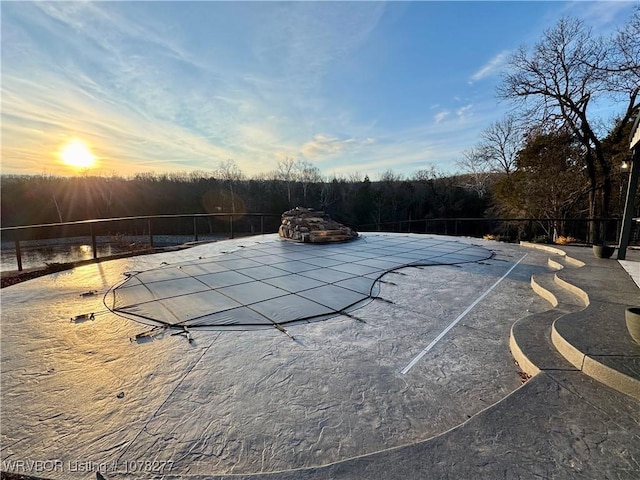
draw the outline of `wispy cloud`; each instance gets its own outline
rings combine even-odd
[[[321,2],[295,2],[275,6],[263,15],[252,34],[251,48],[265,71],[277,73],[290,94],[300,93],[305,94],[313,93],[331,67],[348,56],[350,52],[362,45],[376,27],[384,11],[384,4],[363,4],[347,2],[332,3],[329,7]]]
[[[495,105],[475,105],[467,104],[452,112],[448,119],[439,123],[431,121],[391,132],[379,131],[371,132],[376,142],[362,143],[356,148],[344,150],[344,155],[326,156],[321,164],[323,172],[347,175],[351,172],[356,171],[374,178],[381,172],[391,169],[406,176],[412,175],[415,171],[435,166],[441,171],[453,173],[457,168],[456,161],[461,157],[461,151],[474,145],[477,140],[477,134],[491,121],[495,118]]]
[[[100,162],[100,168],[107,172],[116,171],[124,174],[153,169],[165,170],[186,169],[191,166],[205,168],[217,159],[229,158],[231,152],[214,144],[190,131],[172,123],[151,121],[143,116],[116,108],[107,103],[97,102],[78,90],[71,90],[65,85],[54,98],[48,95],[48,88],[57,86],[57,79],[50,77],[41,77],[36,80],[17,79],[10,76],[3,78],[3,117],[11,115],[11,122],[3,121],[2,163],[28,165],[34,172],[55,171],[59,169],[55,155],[61,144],[76,136],[83,138],[91,144]],[[12,89],[18,89],[20,95],[15,94]]]
[[[508,60],[510,54],[510,50],[504,50],[493,57],[478,70],[470,77],[469,84],[486,78],[492,76],[499,74],[502,69],[506,64]]]
[[[342,113],[328,110],[320,91],[322,77],[332,66],[365,41],[381,17],[384,5],[367,6],[346,4],[331,6],[304,3],[260,8],[269,13],[241,20],[254,24],[245,46],[259,60],[241,68],[205,51],[206,57],[196,55],[197,48],[186,47],[187,38],[197,46],[205,40],[196,32],[178,30],[167,36],[166,26],[149,16],[139,17],[129,10],[139,4],[51,3],[13,4],[3,11],[3,44],[10,38],[10,47],[3,49],[3,167],[28,164],[34,170],[60,170],[52,153],[66,137],[81,135],[97,148],[103,168],[126,172],[152,169],[210,168],[222,160],[234,158],[246,174],[272,169],[280,155],[295,153],[320,156],[355,148],[362,140],[307,139],[309,130],[332,131]],[[24,145],[41,146],[30,150]],[[7,17],[17,21],[5,23]]]
[[[564,10],[567,14],[583,19],[589,24],[597,28],[610,26],[612,22],[619,20],[620,16],[628,18],[632,9],[639,4],[638,2],[622,1],[602,1],[592,2],[574,1],[567,3]]]
[[[450,114],[451,112],[447,110],[443,110],[435,114],[434,119],[435,123],[440,123],[446,119]]]
[[[300,152],[307,158],[322,160],[322,157],[331,156],[348,151],[352,151],[362,146],[371,145],[375,143],[375,139],[371,138],[366,138],[361,140],[354,138],[339,139],[339,138],[321,134],[316,134],[311,141],[307,142],[301,147]]]
[[[368,2],[297,2],[291,3],[191,2],[188,9],[176,2],[6,2],[2,9],[2,172],[63,172],[54,155],[66,139],[79,137],[91,144],[105,173],[131,174],[142,171],[209,170],[231,157],[246,175],[272,171],[283,156],[310,159],[326,173],[359,171],[372,177],[389,168],[406,174],[431,164],[450,172],[459,152],[477,140],[477,134],[499,115],[487,79],[500,72],[510,52],[504,49],[469,76],[455,55],[424,56],[428,36],[416,28],[413,13],[451,12],[449,2],[402,5]],[[443,62],[448,77],[435,78],[432,62]],[[496,52],[515,40],[500,38],[489,47]]]
[[[456,116],[461,120],[463,120],[469,117],[471,113],[473,106],[473,104],[468,104],[464,106],[459,108],[456,112]]]

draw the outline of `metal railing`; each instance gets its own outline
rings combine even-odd
[[[361,225],[357,227],[359,231],[389,231],[413,233],[425,233],[461,236],[481,237],[487,235],[492,235],[507,241],[535,240],[541,242],[552,241],[554,236],[560,236],[571,237],[582,243],[592,243],[588,240],[591,229],[595,228],[595,238],[610,243],[617,243],[622,220],[618,218],[585,218],[579,219],[545,218],[430,218],[426,219],[410,220]],[[640,243],[640,231],[637,222],[633,233],[632,243]]]
[[[154,237],[162,234],[183,235],[192,235],[195,242],[199,241],[200,236],[206,234],[224,234],[229,238],[235,238],[236,234],[246,235],[272,233],[276,231],[280,223],[280,215],[257,213],[234,214],[230,213],[217,213],[213,214],[184,214],[154,215],[110,218],[32,225],[16,226],[0,228],[3,242],[13,240],[18,270],[23,271],[21,242],[29,240],[60,239],[81,236],[90,236],[93,260],[98,258],[97,238],[101,235],[115,235],[122,234],[143,236],[148,238],[148,247],[154,249]],[[186,226],[184,220],[188,221]]]
[[[62,239],[81,236],[90,238],[93,260],[98,258],[97,237],[102,236],[136,236],[148,239],[148,252],[154,249],[154,236],[167,235],[187,235],[197,242],[202,237],[213,234],[233,238],[237,235],[275,233],[280,225],[280,214],[248,213],[242,214],[217,213],[213,214],[169,214],[96,219],[80,221],[7,227],[0,229],[3,241],[13,241],[18,270],[23,271],[21,243],[29,240]],[[541,242],[552,241],[554,234],[572,237],[587,244],[588,230],[597,224],[599,231],[605,232],[605,241],[617,243],[622,219],[547,219],[525,218],[430,218],[362,225],[355,227],[360,231],[375,231],[423,233],[478,237],[492,235],[506,241],[532,240]],[[636,221],[631,238],[631,244],[640,244],[640,225]]]

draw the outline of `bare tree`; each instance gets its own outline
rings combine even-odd
[[[301,184],[303,195],[303,204],[307,207],[307,199],[308,189],[311,184],[318,183],[322,181],[320,170],[308,161],[306,160],[298,160],[295,164],[295,166],[297,177]]]
[[[487,157],[483,149],[475,147],[470,149],[463,151],[463,158],[455,163],[458,167],[466,176],[467,181],[463,182],[461,186],[466,189],[473,191],[482,199],[485,195],[487,190],[487,186],[492,170],[491,163]]]
[[[114,198],[114,193],[120,180],[112,170],[110,177],[105,177],[100,183],[100,188],[97,189],[98,195],[100,199],[100,203],[104,209],[101,213],[97,212],[97,216],[110,217]]]
[[[420,182],[427,186],[435,203],[433,210],[439,217],[451,217],[455,209],[455,195],[456,187],[454,178],[439,170],[435,166],[431,165],[428,169],[424,169],[416,171],[413,176],[414,181]]]
[[[627,102],[627,107],[616,123],[609,135],[609,141],[614,144],[622,143],[628,134],[627,130],[634,118],[640,110],[640,7],[637,7],[629,22],[622,28],[617,33],[611,40],[608,55],[608,61],[602,68],[606,75],[606,84],[608,89],[614,97],[624,98]]]
[[[236,212],[236,202],[234,190],[234,184],[235,184],[243,179],[243,174],[233,159],[229,159],[225,161],[221,161],[218,168],[215,172],[216,176],[218,177],[226,183],[229,189],[232,211],[234,215]]]
[[[383,215],[390,221],[396,221],[399,204],[398,187],[399,183],[403,180],[402,174],[397,174],[392,169],[388,169],[381,174],[377,185],[376,208],[377,224],[380,225]]]
[[[507,116],[503,120],[493,123],[481,133],[481,141],[474,154],[478,160],[482,159],[491,166],[492,170],[510,175],[515,170],[517,153],[521,147],[522,132],[513,116]]]
[[[611,80],[616,83],[622,83],[620,90],[625,93],[629,91],[637,91],[640,86],[640,5],[635,10],[628,23],[619,30],[612,40],[608,66],[607,71],[611,73],[623,74],[621,75],[612,76]]]
[[[276,174],[276,178],[285,182],[287,192],[287,196],[288,206],[291,207],[292,205],[292,187],[295,181],[296,175],[296,162],[293,158],[287,157],[284,159],[278,161],[277,166]]]
[[[350,172],[347,176],[347,181],[351,183],[359,183],[363,180],[364,176],[358,171],[354,171],[356,172]]]
[[[55,189],[55,184],[52,182],[50,182],[49,188],[55,208],[57,213],[58,219],[61,224],[64,220],[60,206],[60,204],[57,197]]]
[[[347,182],[345,178],[333,174],[333,177],[327,177],[326,181],[322,184],[320,199],[320,208],[326,211],[343,213],[343,199]]]
[[[610,208],[611,186],[611,163],[606,157],[588,108],[598,98],[613,94],[611,74],[606,70],[611,68],[610,61],[611,43],[592,35],[591,31],[580,20],[563,18],[551,29],[544,33],[541,40],[530,50],[523,47],[511,58],[509,71],[498,90],[500,96],[514,101],[522,107],[525,115],[537,123],[553,124],[566,127],[578,139],[585,150],[584,160],[590,184],[589,201],[591,218],[597,214],[608,216]],[[629,105],[633,110],[637,92],[637,83],[628,93],[633,100]],[[592,228],[591,237],[593,242],[595,233]],[[618,82],[618,87],[622,88],[623,82]]]

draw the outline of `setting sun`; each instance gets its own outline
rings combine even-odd
[[[92,153],[87,145],[82,140],[74,139],[63,146],[59,153],[61,160],[67,165],[78,169],[89,168],[95,164],[96,158]]]

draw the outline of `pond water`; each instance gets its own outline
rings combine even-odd
[[[47,264],[64,263],[93,259],[91,237],[86,237],[78,237],[32,241],[24,241],[20,242],[23,269],[46,266]],[[149,236],[132,236],[115,238],[111,236],[96,237],[98,258],[131,251],[149,244]],[[0,257],[0,271],[11,271],[18,270],[15,246],[14,242],[1,242]],[[154,236],[154,246],[162,247],[180,245],[194,240],[193,236],[184,235],[168,236]],[[220,240],[227,237],[211,235],[201,235],[198,239],[202,241]]]

